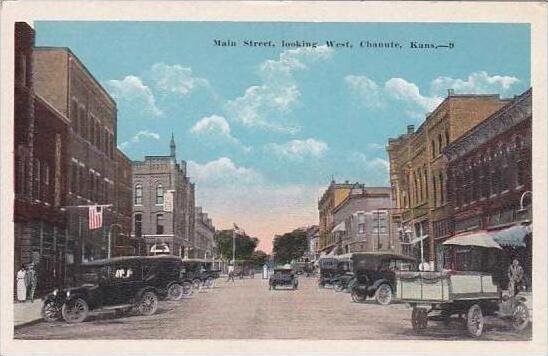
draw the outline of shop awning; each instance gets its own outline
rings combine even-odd
[[[525,226],[521,225],[517,225],[505,229],[492,232],[494,241],[496,241],[499,245],[503,246],[520,247],[525,247],[525,243],[524,238],[532,232],[532,226],[530,225]]]
[[[477,246],[481,247],[502,249],[500,245],[493,238],[493,233],[483,230],[482,231],[478,231],[459,234],[443,242],[443,245],[449,245],[472,246]]]
[[[346,230],[345,222],[343,221],[333,228],[332,232],[345,232]]]

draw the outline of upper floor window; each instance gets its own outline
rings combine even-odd
[[[360,234],[364,234],[365,232],[365,215],[362,213],[358,213],[357,216],[357,223],[358,233]]]
[[[134,204],[137,205],[142,205],[142,200],[143,190],[142,185],[139,184],[135,186],[134,199]]]
[[[440,153],[442,152],[443,144],[442,134],[440,133],[438,137],[438,152]]]
[[[156,188],[156,204],[160,205],[164,203],[164,190],[162,184],[158,184]]]

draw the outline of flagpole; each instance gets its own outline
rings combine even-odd
[[[234,267],[235,263],[235,241],[236,231],[235,227],[233,231],[232,252],[232,264]]]

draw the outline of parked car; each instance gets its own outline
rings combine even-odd
[[[375,298],[378,304],[386,305],[391,303],[396,290],[396,272],[404,270],[416,270],[416,262],[414,258],[407,256],[390,253],[374,252],[352,253],[352,261],[355,277],[351,292],[352,300],[356,302],[362,302],[369,298]]]
[[[328,257],[324,257],[319,259],[318,263],[320,271],[318,282],[319,287],[323,288],[327,285],[332,285],[335,279],[340,272],[338,269],[338,265],[339,261],[335,258]]]
[[[142,315],[151,315],[156,312],[159,299],[164,298],[182,293],[182,286],[178,268],[180,259],[172,256],[153,256],[149,257],[131,256],[100,260],[83,264],[79,267],[77,286],[64,289],[56,289],[44,298],[42,309],[42,315],[45,320],[52,321],[62,318],[69,323],[76,323],[84,321],[87,317],[90,311],[113,310],[123,313],[133,310],[137,311]]]
[[[296,274],[294,270],[290,268],[276,268],[273,275],[269,279],[269,289],[276,289],[277,286],[288,286],[295,290],[298,288],[298,280]]]
[[[191,281],[194,288],[198,289],[202,286],[209,288],[213,287],[215,279],[219,278],[221,271],[213,269],[213,265],[212,261],[207,260],[203,259],[183,259],[182,263],[184,267],[183,274],[186,279]]]

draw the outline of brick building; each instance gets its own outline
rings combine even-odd
[[[435,241],[451,234],[452,230],[451,216],[452,212],[448,206],[447,183],[447,160],[442,154],[444,148],[506,104],[508,100],[501,100],[498,95],[470,95],[456,94],[450,89],[447,98],[430,114],[415,132],[413,124],[408,126],[406,134],[389,139],[387,149],[390,162],[390,180],[396,207],[392,212],[392,219],[398,226],[397,230],[401,240],[418,248],[422,243],[425,261],[435,264]]]
[[[210,259],[214,256],[215,248],[215,242],[214,238],[215,234],[215,228],[211,219],[206,212],[203,211],[201,207],[195,207],[195,243],[189,257]]]
[[[170,147],[170,155],[164,156],[145,156],[144,161],[133,161],[133,227],[132,236],[145,238],[148,254],[167,253],[184,257],[188,257],[191,250],[195,245],[195,212],[194,185],[187,176],[186,161],[177,162],[175,141],[172,135]]]
[[[319,251],[325,254],[329,253],[334,249],[337,242],[331,232],[335,225],[333,219],[333,211],[350,193],[353,187],[358,188],[363,188],[363,184],[344,182],[346,183],[337,183],[333,180],[318,202],[319,218]]]
[[[121,218],[124,214],[117,203],[115,182],[117,178],[115,153],[117,122],[117,110],[115,102],[84,65],[70,49],[58,47],[34,47],[34,67],[35,91],[54,106],[56,110],[69,119],[68,141],[67,174],[68,179],[67,188],[66,210],[68,215],[68,233],[76,245],[74,256],[69,256],[77,263],[108,257],[113,250],[112,242],[108,247],[109,234],[113,235],[113,240],[117,240],[115,235],[121,233],[118,224],[127,225],[127,217]],[[88,222],[88,206],[97,204],[109,206],[103,210],[103,225],[98,229],[89,230]]]
[[[521,238],[528,234],[525,228],[521,229],[522,224],[529,224],[531,220],[532,167],[531,162],[532,138],[532,91],[528,90],[464,134],[445,148],[444,153],[448,161],[448,194],[449,206],[452,211],[452,223],[455,236],[464,233],[470,237],[475,231],[487,232],[497,238],[497,234],[503,233],[522,234]],[[505,247],[517,247],[517,252],[526,270],[526,275],[531,276],[531,240],[521,241],[518,235],[516,240],[510,239],[498,242]],[[457,262],[470,264],[474,262],[469,250],[456,251],[452,249],[451,253],[459,252]],[[450,249],[437,250],[440,266],[451,259],[446,256]]]
[[[348,196],[333,210],[333,219],[334,227],[331,232],[335,241],[338,245],[337,250],[341,253],[380,251],[396,251],[399,247],[393,244],[390,238],[390,226],[389,212],[392,202],[390,195],[391,191],[390,187],[363,187],[357,184],[350,192]]]
[[[14,188],[15,192],[14,211],[14,271],[18,270],[22,264],[34,263],[37,274],[39,295],[65,282],[66,268],[66,257],[73,252],[73,243],[66,231],[66,212],[61,208],[66,202],[66,164],[68,119],[34,91],[33,64],[34,30],[25,23],[16,23],[15,30],[14,147]]]

